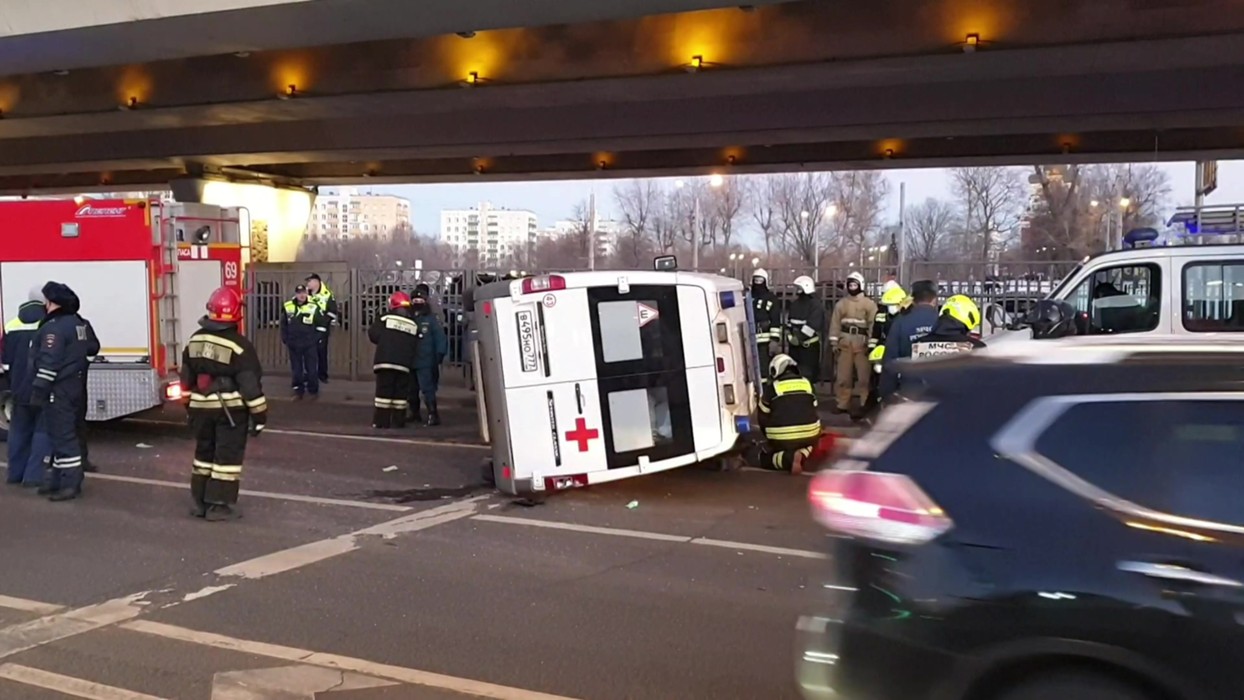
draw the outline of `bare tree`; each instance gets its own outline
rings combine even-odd
[[[614,188],[614,197],[622,216],[623,231],[618,235],[617,260],[625,265],[639,267],[641,255],[646,256],[651,250],[653,221],[659,214],[659,210],[664,201],[664,193],[654,180],[632,180]]]
[[[889,193],[889,184],[880,171],[868,171],[836,172],[830,175],[831,196],[835,211],[826,233],[827,239],[822,241],[821,249],[827,251],[844,247],[863,258],[863,251],[869,240],[879,232],[883,217],[885,201]]]
[[[670,254],[675,251],[677,242],[681,234],[683,221],[679,198],[662,189],[659,200],[655,204],[651,223],[655,241],[662,254]]]
[[[744,182],[738,175],[724,176],[721,186],[709,189],[712,206],[709,216],[714,222],[714,248],[719,244],[722,250],[730,251],[732,238],[736,230],[737,221],[747,202],[749,191]],[[720,233],[720,241],[717,240],[716,233]]]
[[[929,197],[924,202],[908,207],[906,213],[906,245],[908,257],[912,260],[921,261],[933,261],[943,254],[958,224],[957,218],[954,208],[950,203]]]
[[[775,177],[774,192],[783,245],[790,253],[806,264],[816,264],[818,251],[823,251],[825,242],[829,235],[827,208],[832,201],[831,180],[826,173],[789,173]]]
[[[986,261],[1016,232],[1022,218],[1026,199],[1023,181],[1016,168],[991,166],[974,168],[960,167],[951,170],[952,190],[959,201],[963,215],[964,253],[978,254]]]
[[[749,210],[752,220],[760,230],[764,242],[766,262],[772,258],[774,239],[780,234],[778,204],[779,177],[770,175],[753,176],[748,182],[750,193],[748,199],[750,205]]]

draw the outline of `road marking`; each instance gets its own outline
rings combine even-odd
[[[213,677],[211,700],[255,700],[259,698],[269,698],[285,700],[315,700],[319,693],[341,692],[394,686],[399,685],[393,681],[312,665],[296,665],[275,668],[255,669],[215,673]]]
[[[412,507],[391,504],[360,501],[261,491],[243,490],[239,493],[244,496],[305,503],[395,512],[411,512]],[[185,482],[178,482],[110,474],[92,473],[87,480],[102,480],[188,490],[190,485]]]
[[[487,495],[472,498],[421,511],[347,534],[313,542],[268,554],[218,569],[214,573],[221,576],[257,579],[289,571],[353,551],[359,547],[359,540],[365,536],[378,536],[384,539],[392,539],[401,534],[420,531],[456,520],[469,517],[477,513],[479,504]]]
[[[66,638],[135,618],[143,611],[140,602],[151,592],[146,591],[98,604],[41,617],[34,620],[0,629],[0,657],[6,657]]]
[[[36,613],[40,615],[49,615],[64,610],[63,606],[4,595],[0,595],[0,608],[4,608],[21,611]]]
[[[784,556],[788,556],[819,560],[827,559],[826,555],[820,552],[706,538],[675,535],[625,529],[594,526],[517,517],[482,514],[473,516],[471,520],[519,525],[594,534],[709,546]]]
[[[7,663],[0,666],[0,678],[88,700],[165,700],[158,697],[92,682],[16,664]]]
[[[408,684],[438,689],[497,700],[573,700],[570,698],[408,668],[372,662],[361,659],[230,637],[144,620],[137,620],[120,625],[122,629],[193,644],[362,674]]]
[[[486,444],[429,440],[414,438],[401,438],[381,436],[357,435],[337,433],[328,433],[295,429],[265,428],[264,434],[274,434],[316,438],[351,440],[419,446],[442,447],[456,447],[486,450],[492,447]],[[127,423],[178,427],[185,427],[184,423],[149,419],[130,418],[125,419]]]

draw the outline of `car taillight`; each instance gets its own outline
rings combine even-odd
[[[166,386],[166,399],[170,401],[175,401],[180,400],[183,396],[183,392],[180,383],[174,383]]]
[[[522,289],[523,293],[532,293],[546,291],[564,290],[566,285],[564,277],[557,275],[545,275],[543,276],[530,277],[522,279]]]
[[[809,499],[814,518],[824,526],[837,533],[894,544],[920,544],[928,542],[949,530],[954,522],[906,475],[865,471],[830,470],[817,473],[809,488]]]
[[[716,357],[716,364],[718,374],[725,372],[726,368],[725,361],[723,357]]]

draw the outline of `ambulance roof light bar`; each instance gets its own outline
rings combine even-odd
[[[541,276],[529,277],[522,279],[522,292],[525,294],[548,291],[564,290],[566,286],[565,278],[559,275],[543,275]]]

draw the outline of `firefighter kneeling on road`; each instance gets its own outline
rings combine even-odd
[[[771,381],[761,402],[760,422],[766,440],[754,444],[745,450],[743,459],[753,466],[801,474],[805,462],[821,441],[822,429],[818,411],[818,403],[811,382],[799,374],[795,361],[787,354],[778,354],[771,361],[768,369]]]
[[[375,389],[373,427],[383,429],[405,427],[412,367],[415,359],[419,327],[411,316],[411,298],[404,292],[399,291],[392,294],[389,299],[387,312],[378,316],[369,327],[368,337],[376,347],[373,363],[373,370],[375,374]]]
[[[207,315],[198,321],[201,328],[190,336],[183,353],[180,379],[183,392],[189,396],[188,415],[196,442],[190,491],[194,502],[191,514],[209,521],[223,521],[242,517],[237,505],[243,463],[248,436],[258,436],[266,425],[267,403],[261,386],[262,370],[255,348],[238,330],[242,316],[242,298],[234,288],[221,287],[212,294],[206,305]]]

